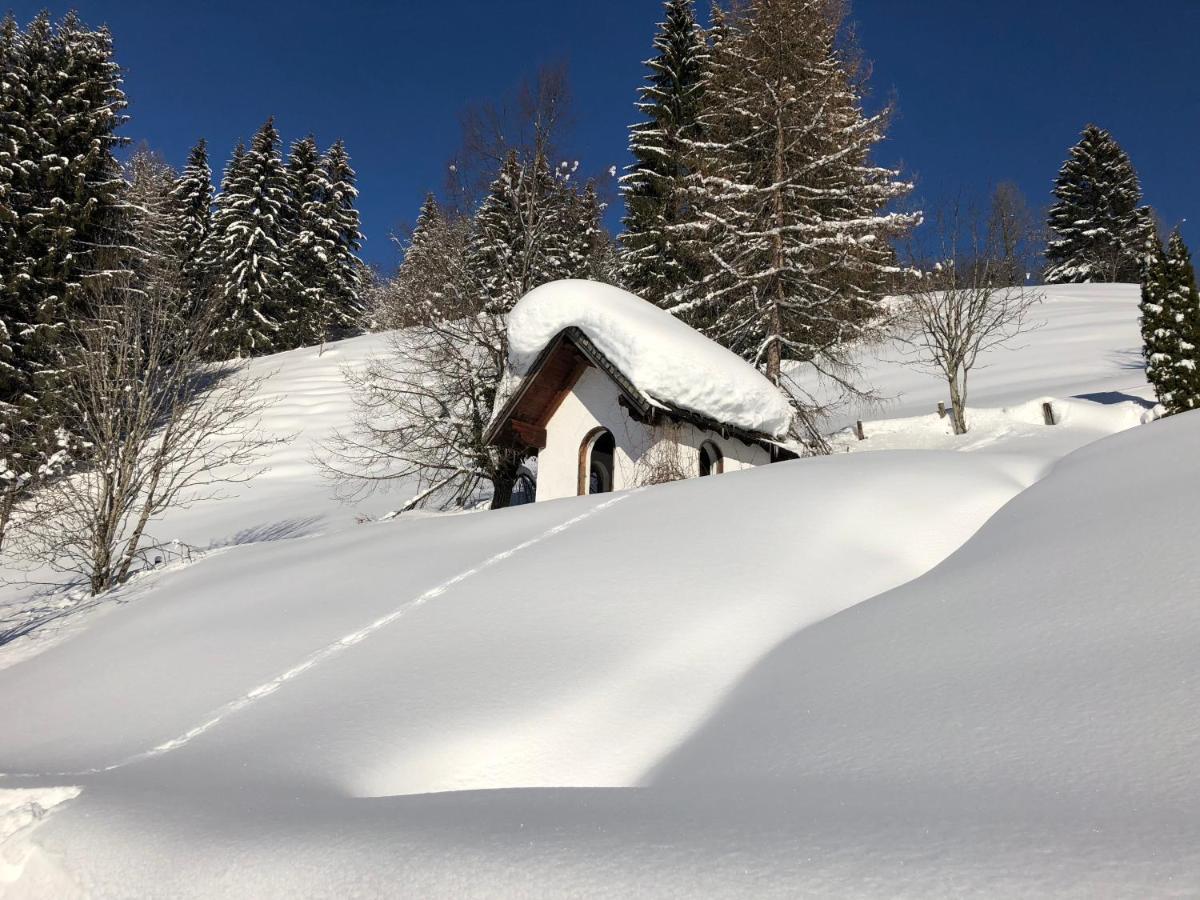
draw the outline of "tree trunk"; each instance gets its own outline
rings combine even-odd
[[[956,376],[949,379],[949,385],[952,408],[951,415],[955,435],[962,435],[967,433],[967,426],[965,418],[965,386],[960,386],[960,379]]]
[[[493,495],[489,509],[507,508],[510,504],[513,490],[515,486],[516,478],[506,473],[493,479]]]
[[[772,264],[775,274],[771,288],[769,325],[772,336],[767,349],[767,376],[777,387],[781,381],[781,338],[783,327],[781,310],[785,299],[785,282],[782,276],[785,260],[782,230],[785,226],[785,207],[782,187],[786,171],[785,166],[786,149],[784,139],[784,129],[781,111],[776,109],[776,140],[774,165],[775,183],[773,198],[774,233],[772,237]]]

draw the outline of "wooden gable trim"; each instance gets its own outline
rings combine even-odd
[[[518,445],[531,449],[544,447],[544,432],[546,424],[577,385],[584,372],[591,366],[598,368],[616,383],[623,399],[642,416],[648,416],[653,409],[632,384],[604,355],[580,329],[572,326],[559,333],[538,356],[519,385],[484,434],[485,441],[491,445]],[[537,402],[536,395],[544,386],[546,377],[561,379],[545,402]],[[570,369],[560,374],[549,372],[564,363],[562,354],[566,352],[574,353],[576,359]],[[541,440],[541,444],[531,442],[531,438]],[[531,398],[535,409],[529,409]]]
[[[590,366],[581,358],[576,364],[572,372],[562,387],[555,395],[541,417],[539,423],[544,429],[566,399],[573,391],[584,374]]]
[[[513,434],[523,442],[528,448],[540,450],[545,449],[547,442],[547,433],[546,428],[512,418],[510,425]]]
[[[510,424],[519,406],[529,392],[548,359],[555,353],[562,344],[566,332],[560,334],[543,349],[517,387],[488,427],[484,435],[485,444],[492,445],[505,443],[503,438],[510,430]]]

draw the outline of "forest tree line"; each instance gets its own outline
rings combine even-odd
[[[248,398],[248,391],[215,387],[203,370],[218,362],[316,344],[360,328],[368,272],[356,255],[361,243],[354,172],[340,140],[321,153],[312,136],[294,142],[285,161],[273,121],[267,120],[247,147],[236,147],[215,192],[204,140],[200,140],[179,173],[145,147],[118,161],[127,104],[108,29],[88,27],[73,13],[56,22],[44,12],[22,29],[10,14],[0,24],[0,326],[0,547],[18,503],[74,472],[79,482],[101,462],[109,436],[119,458],[104,463],[106,472],[130,475],[140,470],[119,448],[140,446],[136,434],[178,417],[180,428],[160,434],[159,451],[187,428],[193,440],[187,452],[174,445],[184,469],[206,456],[195,443],[221,416],[209,415],[214,398]],[[139,474],[149,502],[150,509],[173,482],[154,467]],[[103,481],[104,503],[118,503],[120,474]],[[79,532],[109,529],[95,504],[91,523],[74,522]],[[110,339],[124,333],[130,345],[117,348]],[[110,381],[119,371],[127,381],[115,387]],[[83,554],[98,558],[105,553],[94,547]],[[197,412],[207,401],[205,427]],[[42,507],[41,519],[55,519]]]

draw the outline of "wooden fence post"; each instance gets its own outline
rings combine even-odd
[[[945,418],[947,414],[946,408],[944,402],[938,402],[937,407],[937,412],[940,418]]]
[[[856,423],[856,433],[858,441],[862,441],[866,439],[865,437],[863,423],[860,419]]]
[[[1050,426],[1056,425],[1056,422],[1052,405],[1050,402],[1044,402],[1042,405],[1043,416],[1045,425]]]

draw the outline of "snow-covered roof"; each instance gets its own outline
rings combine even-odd
[[[578,327],[652,405],[685,410],[723,424],[774,437],[783,437],[792,419],[792,409],[780,390],[746,361],[695,331],[676,317],[627,291],[602,283],[580,280],[561,280],[535,288],[517,303],[508,318],[509,360],[514,375],[525,376],[545,348],[566,328]]]

